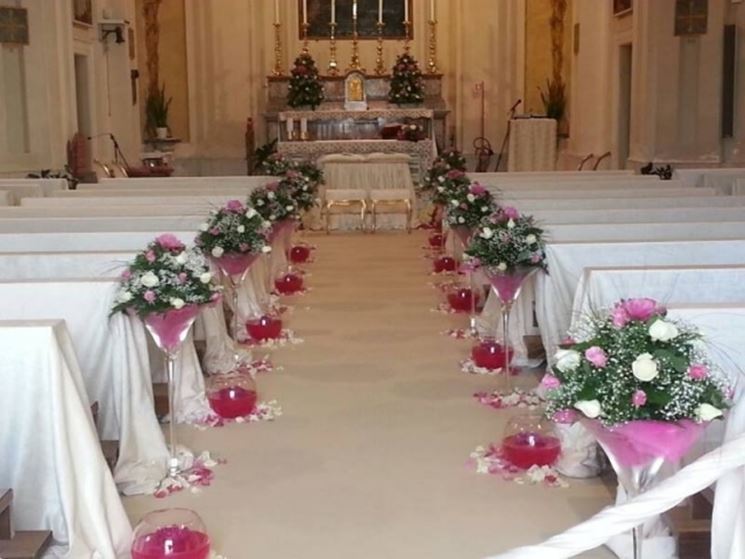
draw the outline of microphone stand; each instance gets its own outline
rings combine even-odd
[[[114,134],[112,133],[103,133],[93,136],[88,136],[87,139],[90,140],[101,137],[108,136],[112,143],[113,144],[115,161],[117,164],[121,161],[126,169],[131,168]]]
[[[503,140],[497,160],[495,171],[498,172],[500,167],[501,162],[509,139],[511,127],[511,122],[515,117],[517,107],[522,103],[522,99],[518,99],[509,110],[509,114],[507,126]]]

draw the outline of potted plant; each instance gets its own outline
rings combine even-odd
[[[543,103],[546,116],[557,121],[557,128],[560,128],[559,136],[566,135],[566,131],[562,130],[564,122],[564,118],[566,110],[567,101],[566,94],[566,86],[562,80],[555,78],[546,82],[546,90],[540,89],[541,99]]]
[[[165,84],[160,89],[150,93],[147,98],[146,105],[146,127],[149,134],[159,139],[165,139],[169,137],[168,118],[169,107],[172,101],[171,97],[166,98],[165,91]]]

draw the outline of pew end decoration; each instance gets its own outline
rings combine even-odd
[[[169,408],[174,416],[175,404],[175,381],[176,361],[181,347],[202,306],[209,304],[217,304],[221,298],[221,288],[214,283],[207,262],[201,252],[195,249],[188,249],[175,235],[165,234],[158,237],[142,251],[122,274],[119,291],[116,296],[113,312],[126,312],[139,315],[155,343],[165,356],[168,385]],[[182,474],[183,469],[177,456],[177,448],[174,427],[175,422],[172,416],[169,426],[169,449],[170,453],[167,476],[161,483],[161,488],[189,486],[189,482]]]
[[[721,417],[729,405],[728,397],[729,389],[721,374],[712,365],[703,351],[701,334],[693,326],[667,319],[667,310],[652,298],[621,300],[613,308],[586,318],[578,327],[573,339],[568,340],[554,356],[555,364],[541,383],[547,390],[547,413],[555,422],[568,423],[579,419],[594,436],[607,455],[626,493],[632,498],[654,486],[664,464],[678,462],[697,441],[707,423]],[[639,528],[632,531],[635,558],[640,559],[642,550]]]
[[[499,207],[496,212],[485,218],[471,237],[466,253],[468,259],[467,267],[471,269],[479,269],[483,271],[500,303],[502,318],[502,351],[507,355],[502,372],[503,382],[508,392],[511,386],[509,335],[510,314],[515,303],[518,299],[525,283],[536,272],[546,270],[545,241],[544,231],[536,225],[533,217],[521,214],[513,207]],[[482,341],[482,345],[497,344],[495,334],[494,339]]]

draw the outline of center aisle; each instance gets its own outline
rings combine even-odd
[[[439,294],[429,287],[429,262],[421,258],[426,235],[418,231],[409,236],[400,234],[312,236],[309,240],[318,246],[307,283],[313,290],[305,296],[287,299],[296,309],[285,321],[306,343],[273,351],[272,360],[284,370],[257,377],[260,399],[277,399],[285,414],[274,422],[200,430],[181,426],[179,437],[195,451],[208,450],[229,462],[216,468],[214,484],[196,495],[184,493],[160,500],[149,497],[124,498],[133,525],[145,511],[174,506],[191,507],[202,516],[214,541],[213,549],[230,559],[397,559],[401,558],[476,559],[519,545],[536,542],[590,516],[611,501],[608,491],[598,479],[588,482],[571,481],[567,490],[521,485],[474,473],[465,463],[476,445],[497,441],[510,411],[496,411],[475,403],[472,393],[494,387],[493,379],[460,374],[458,361],[468,353],[468,343],[443,337],[449,318],[432,312]],[[606,558],[612,554],[598,550],[583,557]]]

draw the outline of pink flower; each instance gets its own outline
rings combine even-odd
[[[277,181],[269,183],[264,187],[268,190],[273,191],[274,191],[278,189],[279,187],[279,182],[275,182]]]
[[[286,173],[286,177],[291,178],[298,178],[300,175],[300,173],[294,170],[288,170]]]
[[[220,234],[220,229],[217,227],[212,227],[209,231],[211,235],[216,236]]]
[[[486,188],[477,182],[474,182],[470,187],[470,192],[474,194],[475,195],[481,195],[485,193],[486,192]]]
[[[157,297],[155,292],[151,290],[148,290],[144,293],[143,298],[149,303],[153,303],[156,299]]]
[[[595,366],[599,368],[604,368],[607,364],[608,359],[607,355],[603,349],[597,346],[592,346],[585,351],[585,357]]]
[[[461,177],[465,175],[462,171],[455,169],[452,170],[448,171],[447,175],[445,176],[449,179],[456,179]]]
[[[619,329],[624,327],[628,323],[630,319],[628,313],[623,305],[624,304],[617,303],[612,312],[612,322],[615,327]]]
[[[157,258],[157,257],[154,251],[150,250],[148,250],[145,255],[146,260],[150,263],[154,263]]]
[[[239,246],[239,250],[242,252],[247,252],[249,248],[249,245],[245,243],[240,243]]]
[[[577,419],[577,415],[575,411],[568,409],[564,409],[555,412],[552,417],[553,421],[560,424],[570,424],[575,423]]]
[[[543,257],[540,253],[533,253],[530,258],[531,262],[531,263],[536,264],[540,263],[542,261]]]
[[[561,387],[561,382],[556,376],[549,374],[545,374],[541,381],[541,386],[549,390],[551,390]]]
[[[245,208],[243,204],[240,200],[231,200],[226,203],[226,210],[236,213],[241,213],[245,211]]]
[[[656,314],[660,314],[661,310],[656,301],[649,298],[639,298],[637,299],[630,299],[622,302],[622,304],[630,320],[646,321]]]
[[[516,208],[507,206],[502,209],[502,212],[504,216],[508,219],[512,219],[514,220],[519,218],[519,213],[517,209]]]
[[[467,210],[468,208],[468,204],[464,202],[460,204],[460,208],[464,210]]]
[[[559,342],[559,346],[561,347],[572,346],[576,344],[577,342],[572,337],[568,336]]]
[[[164,249],[170,251],[180,251],[185,248],[184,244],[173,234],[163,234],[156,238],[156,242]]]
[[[182,272],[178,274],[178,280],[180,284],[185,284],[188,277],[188,275],[184,272]]]
[[[635,408],[639,408],[645,405],[647,401],[647,397],[646,393],[642,390],[636,390],[632,396],[632,404]]]
[[[127,269],[123,271],[121,275],[121,278],[126,280],[130,279],[132,274],[130,270],[128,269]]]
[[[708,367],[702,364],[691,364],[688,370],[688,375],[693,379],[698,380],[702,380],[707,378],[709,374],[709,370]]]

